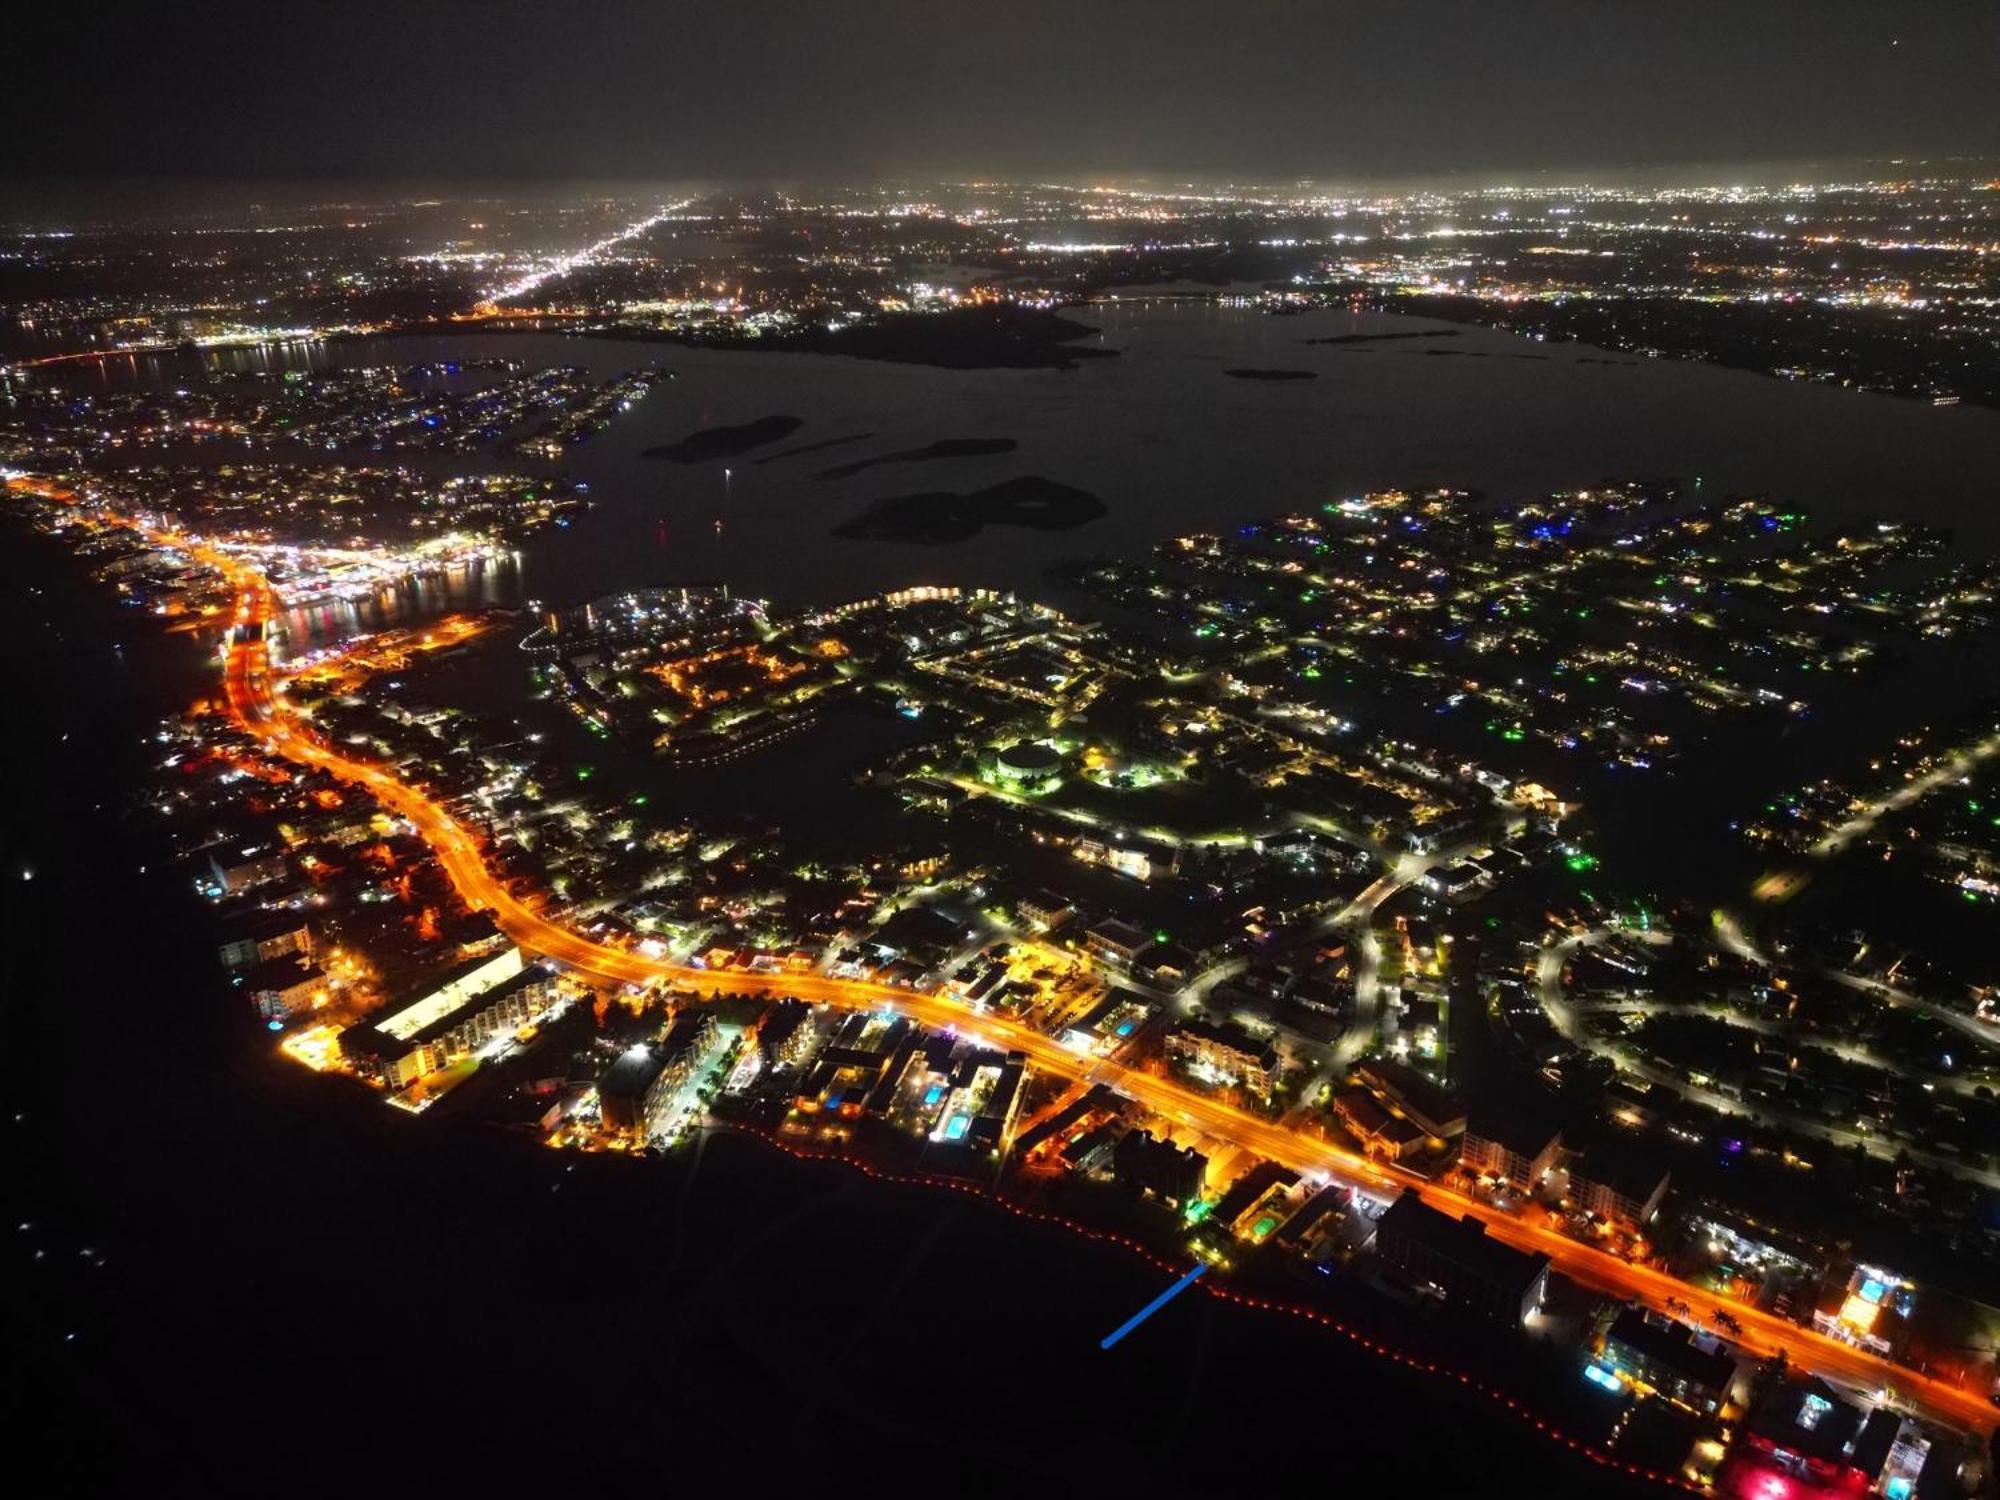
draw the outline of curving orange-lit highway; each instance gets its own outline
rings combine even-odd
[[[351,758],[327,744],[281,700],[266,637],[279,603],[265,576],[234,558],[196,545],[191,554],[225,574],[237,592],[236,621],[225,660],[225,697],[233,719],[273,754],[366,791],[418,831],[467,905],[489,911],[504,934],[523,947],[600,978],[629,983],[680,981],[870,1010],[892,1008],[927,1026],[955,1029],[998,1048],[1019,1051],[1051,1075],[1108,1084],[1159,1115],[1303,1172],[1330,1174],[1384,1193],[1417,1186],[1434,1206],[1481,1220],[1495,1239],[1521,1249],[1546,1253],[1557,1270],[1583,1285],[1667,1312],[1670,1300],[1690,1304],[1701,1314],[1718,1302],[1714,1296],[1651,1266],[1636,1265],[1411,1173],[1211,1099],[1162,1077],[1071,1052],[1051,1038],[1007,1018],[976,1012],[944,995],[812,974],[718,973],[652,959],[589,939],[538,913],[491,874],[478,836],[417,787],[375,764]],[[1919,1374],[1743,1303],[1731,1301],[1726,1310],[1742,1325],[1738,1345],[1759,1358],[1782,1353],[1794,1365],[1852,1385],[1883,1389],[1940,1420],[1986,1433],[2000,1418],[1983,1394]]]

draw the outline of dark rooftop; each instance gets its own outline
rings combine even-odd
[[[1736,1369],[1735,1361],[1723,1353],[1704,1350],[1693,1343],[1686,1330],[1678,1326],[1663,1326],[1649,1319],[1640,1309],[1628,1307],[1618,1315],[1607,1335],[1608,1341],[1616,1342],[1652,1364],[1668,1369],[1680,1378],[1703,1389],[1720,1394],[1726,1388]]]
[[[1519,1288],[1522,1296],[1550,1263],[1547,1254],[1521,1252],[1490,1238],[1479,1220],[1454,1218],[1423,1201],[1417,1189],[1406,1189],[1378,1221],[1378,1233],[1407,1239],[1490,1284]]]

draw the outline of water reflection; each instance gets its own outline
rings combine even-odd
[[[283,630],[294,653],[360,634],[409,625],[451,613],[498,607],[515,607],[520,603],[522,571],[518,555],[489,561],[478,560],[409,578],[360,598],[324,600],[286,610],[282,618]]]

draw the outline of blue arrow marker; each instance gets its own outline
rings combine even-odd
[[[1133,1330],[1188,1287],[1210,1267],[1204,1262],[1196,1265],[1113,1332],[1100,1342],[1101,1350],[1109,1350]]]

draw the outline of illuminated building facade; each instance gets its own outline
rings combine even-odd
[[[257,964],[242,976],[241,982],[263,1020],[281,1022],[311,1009],[327,997],[328,976],[317,966],[294,954],[273,958]]]
[[[1281,1069],[1277,1048],[1256,1039],[1238,1026],[1190,1020],[1181,1022],[1166,1038],[1166,1055],[1194,1073],[1242,1085],[1261,1096],[1269,1093]]]
[[[235,927],[219,948],[220,960],[227,969],[244,970],[293,954],[311,957],[313,944],[310,925],[292,914],[259,912]]]
[[[523,976],[525,964],[519,947],[510,946],[491,956],[472,959],[450,970],[416,996],[340,1034],[343,1055],[359,1071],[393,1089],[401,1089],[481,1045],[494,1034],[485,1018],[490,1004],[478,1003],[497,987]],[[543,971],[535,970],[530,983],[501,992],[499,999],[524,1004],[540,997],[532,992],[534,979],[546,980]]]
[[[1670,1176],[1664,1169],[1628,1158],[1593,1156],[1571,1168],[1569,1183],[1571,1201],[1581,1210],[1628,1229],[1636,1229],[1653,1220],[1665,1196]]]
[[[1561,1152],[1561,1133],[1497,1116],[1475,1116],[1469,1121],[1462,1140],[1461,1161],[1467,1170],[1483,1178],[1504,1182],[1520,1191],[1531,1191],[1554,1166]]]
[[[1697,1345],[1682,1326],[1655,1320],[1638,1307],[1627,1307],[1621,1310],[1604,1336],[1602,1362],[1635,1386],[1641,1386],[1684,1406],[1709,1415],[1718,1411],[1726,1400],[1736,1372],[1736,1362],[1719,1348],[1710,1351]]]
[[[1815,1309],[1814,1326],[1821,1332],[1842,1341],[1892,1358],[1899,1356],[1907,1339],[1908,1322],[1915,1306],[1915,1285],[1903,1278],[1879,1267],[1863,1265],[1855,1267],[1847,1284],[1832,1303]]]
[[[658,1043],[640,1043],[619,1056],[597,1086],[601,1115],[605,1128],[642,1145],[663,1133],[670,1124],[677,1094],[696,1074],[718,1034],[713,1014],[698,1010],[678,1017]]]

